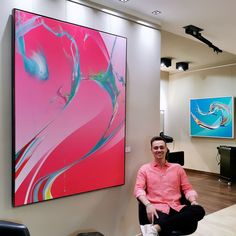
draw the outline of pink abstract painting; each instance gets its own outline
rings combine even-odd
[[[13,61],[13,151],[14,158],[13,167],[13,206],[19,206],[43,201],[124,184],[125,144],[125,105],[126,65],[126,38],[24,11],[14,8],[13,13],[14,38]]]

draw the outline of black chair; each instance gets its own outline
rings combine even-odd
[[[174,152],[168,152],[167,157],[167,161],[171,163],[177,163],[181,165],[182,167],[184,164],[184,151],[178,151]]]
[[[0,221],[0,235],[3,236],[30,236],[30,233],[27,227],[23,224],[21,224],[9,221],[1,220]]]

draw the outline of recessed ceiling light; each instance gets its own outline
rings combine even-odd
[[[130,1],[128,0],[119,0],[121,2],[125,2],[123,3]]]
[[[157,10],[155,10],[151,12],[153,13],[151,14],[156,15],[161,14],[161,11]]]

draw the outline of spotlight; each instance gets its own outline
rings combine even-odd
[[[162,69],[164,67],[170,67],[171,65],[171,58],[161,58],[161,65]]]
[[[180,71],[184,71],[188,70],[189,66],[189,63],[187,62],[177,62],[176,65],[176,69]]]
[[[185,28],[185,33],[188,34],[189,34],[206,44],[213,49],[213,51],[217,53],[217,54],[219,53],[223,53],[221,52],[223,51],[214,45],[208,40],[202,36],[200,32],[204,30],[193,25],[189,25],[182,28]]]

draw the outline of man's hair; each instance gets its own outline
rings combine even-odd
[[[166,144],[166,140],[163,138],[159,136],[155,136],[150,140],[151,148],[154,141],[164,141],[165,145]]]

